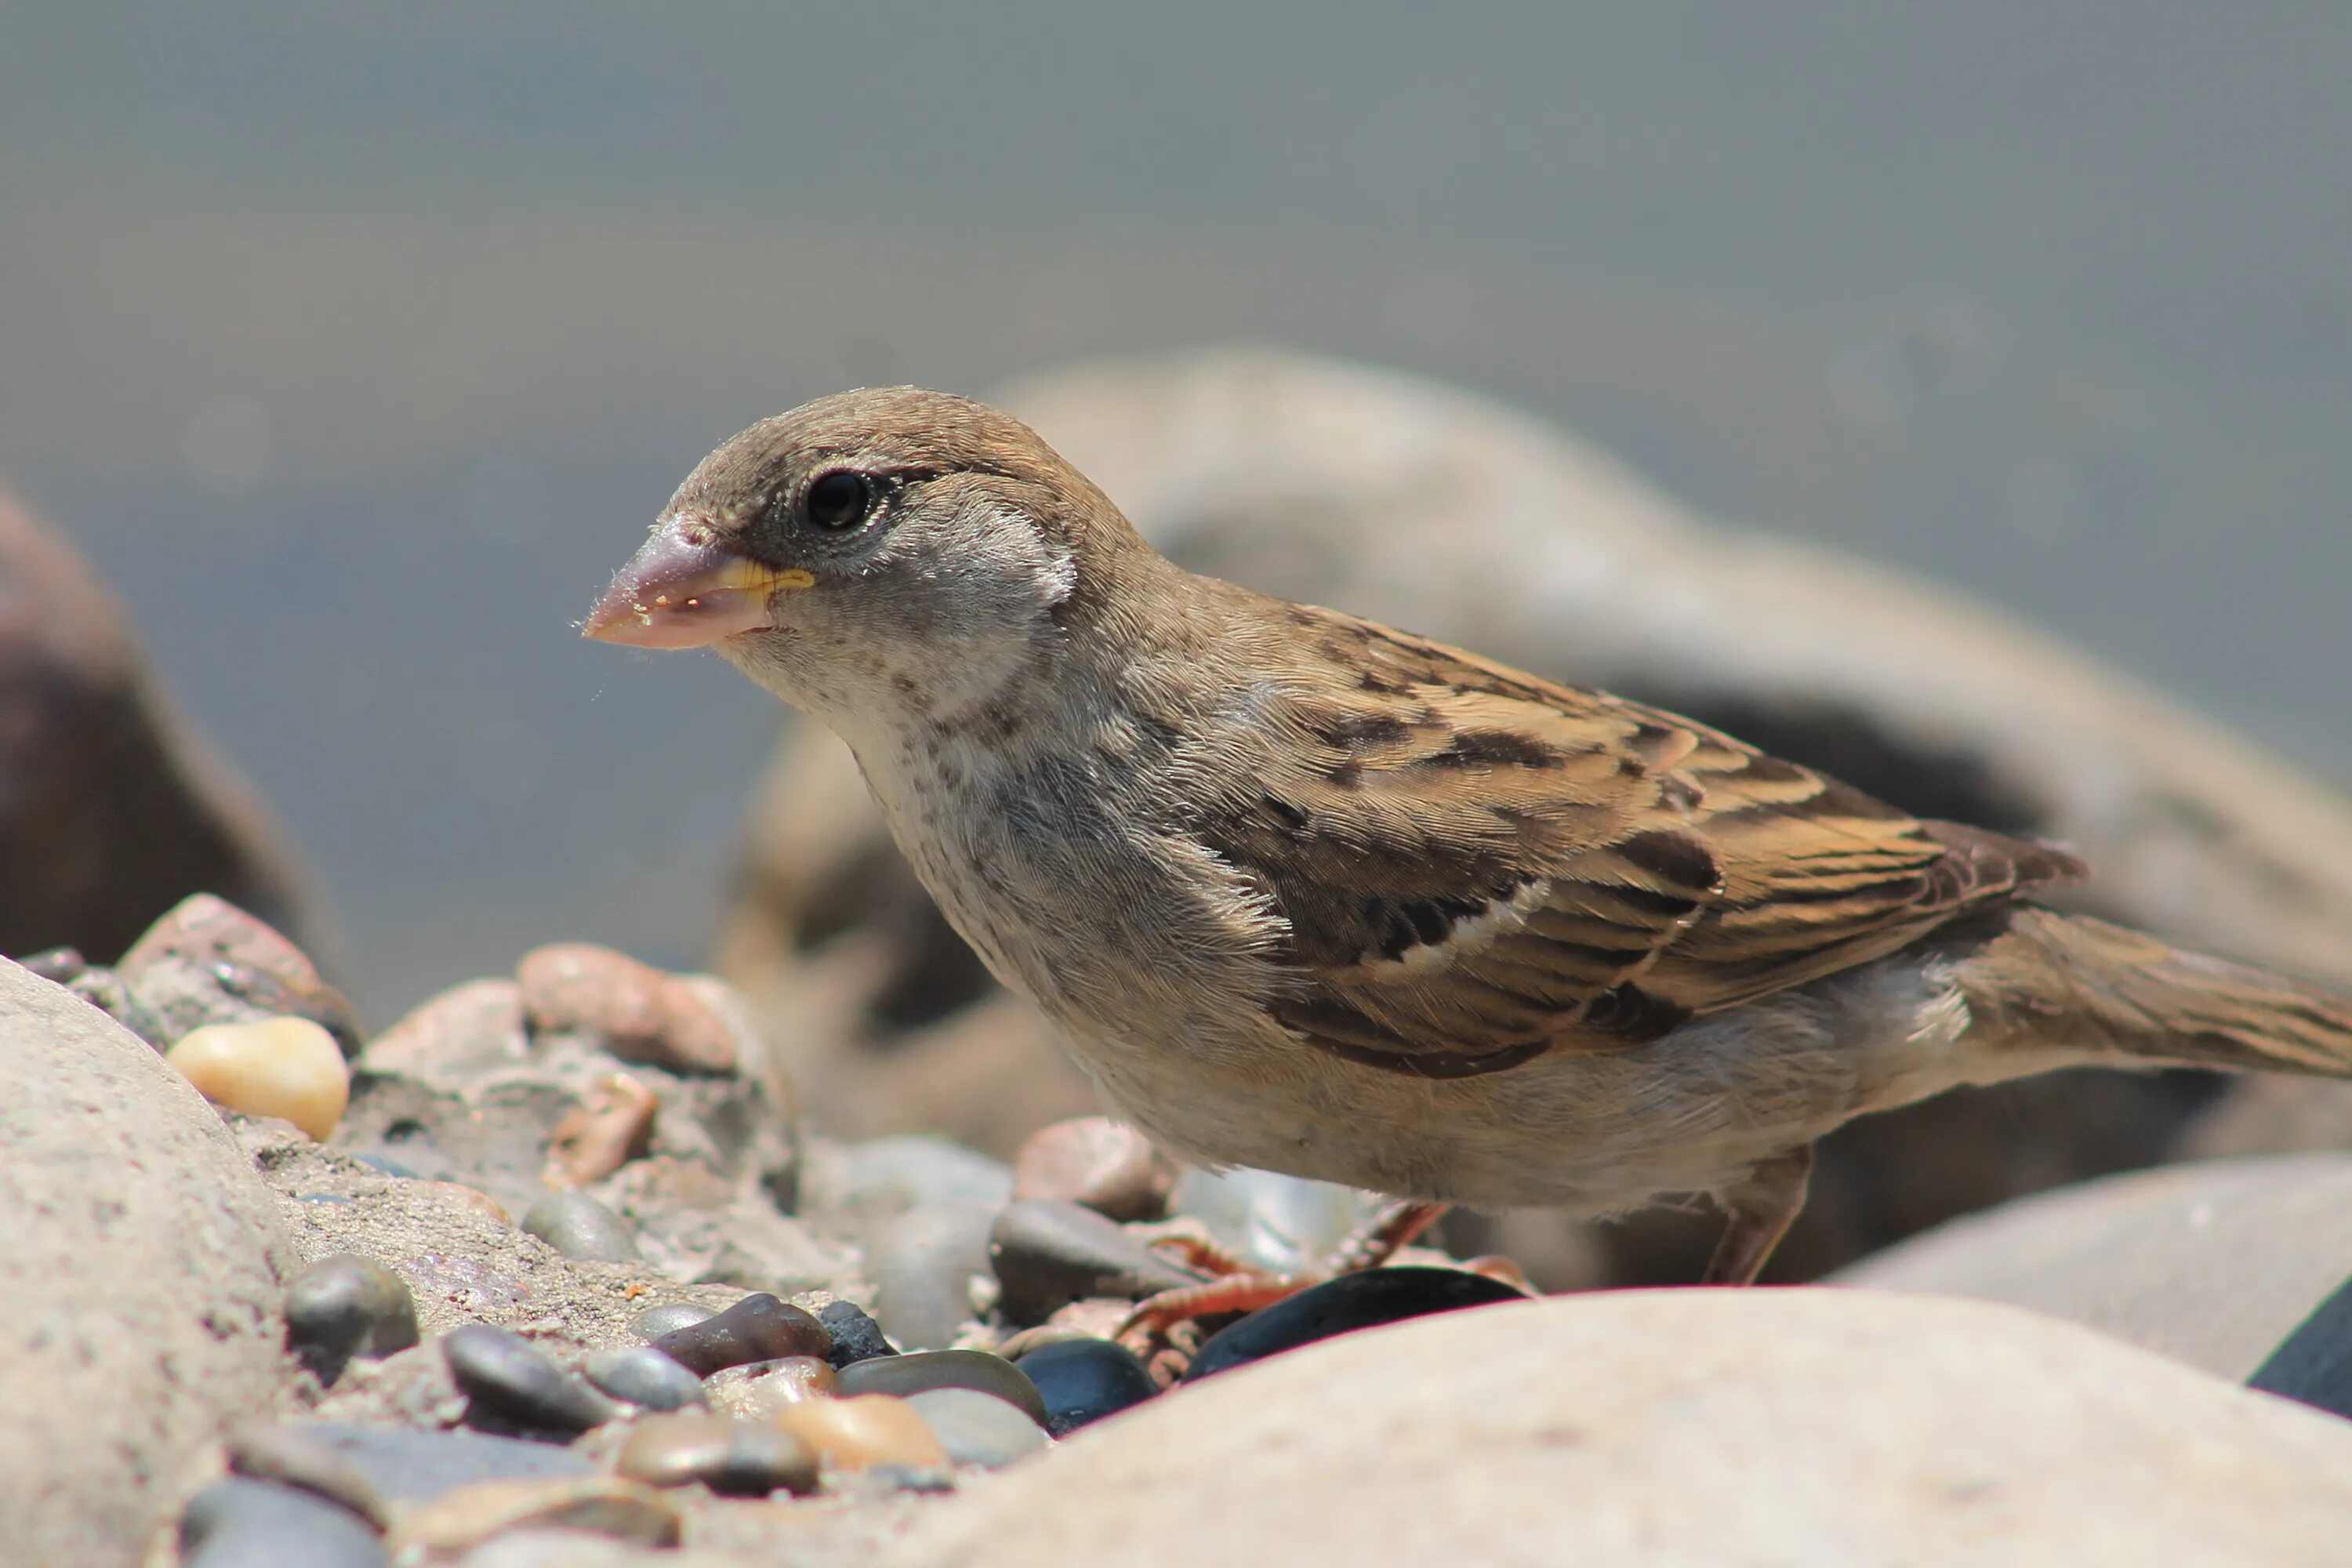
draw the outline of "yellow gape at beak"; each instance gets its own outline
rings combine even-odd
[[[673,649],[707,646],[726,637],[766,628],[768,603],[775,593],[813,588],[815,578],[806,571],[766,566],[714,540],[709,526],[693,518],[674,518],[660,525],[620,572],[583,625],[583,636],[625,646]]]

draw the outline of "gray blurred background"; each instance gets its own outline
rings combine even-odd
[[[774,729],[769,701],[710,659],[632,656],[579,642],[571,626],[691,463],[750,420],[846,384],[909,379],[967,392],[1057,360],[1224,342],[1273,341],[1428,371],[1500,394],[1600,441],[1704,510],[1845,545],[1960,585],[2053,628],[2340,781],[2352,777],[2352,6],[2137,0],[1894,6],[1858,0],[1528,7],[1399,5],[961,5],[257,1],[195,7],[18,0],[0,10],[0,475],[66,527],[126,597],[168,683],[292,826],[339,912],[352,989],[373,1022],[547,938],[593,937],[674,964],[702,952],[744,796]]]

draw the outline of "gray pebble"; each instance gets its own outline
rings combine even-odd
[[[910,1394],[905,1402],[920,1416],[954,1462],[996,1469],[1046,1447],[1050,1439],[1041,1426],[1022,1410],[991,1394],[966,1387],[939,1387]]]
[[[1100,1298],[1139,1300],[1160,1291],[1201,1283],[1202,1278],[1149,1248],[1121,1225],[1076,1203],[1047,1198],[1013,1202],[994,1221],[991,1234],[991,1259],[1002,1289],[999,1305],[1010,1321],[1034,1324],[1072,1301]]]
[[[838,1373],[840,1396],[884,1393],[906,1399],[922,1392],[945,1388],[963,1388],[985,1393],[1022,1410],[1042,1429],[1049,1419],[1042,1396],[1024,1373],[1002,1357],[971,1349],[913,1352],[856,1363]]]
[[[1011,1166],[951,1141],[921,1135],[899,1135],[865,1141],[847,1147],[823,1196],[824,1207],[863,1229],[919,1209],[955,1206],[997,1209],[1011,1198],[1013,1179]]]
[[[304,1568],[385,1568],[390,1561],[373,1528],[352,1513],[307,1492],[234,1476],[205,1488],[189,1501],[179,1524],[182,1568],[281,1568],[299,1563]]]
[[[288,1288],[284,1306],[289,1347],[323,1382],[332,1384],[352,1355],[383,1357],[419,1342],[415,1300],[404,1279],[374,1259],[344,1254],[323,1258],[303,1270]]]
[[[422,1431],[401,1427],[357,1426],[333,1423],[298,1423],[290,1425],[305,1440],[336,1454],[362,1477],[375,1495],[392,1504],[411,1505],[428,1501],[476,1481],[561,1479],[593,1474],[593,1466],[576,1452],[549,1444],[463,1431]]]
[[[631,1331],[649,1342],[677,1330],[702,1322],[718,1314],[715,1309],[694,1302],[678,1301],[660,1304],[641,1312],[631,1322]]]
[[[1323,1267],[1334,1250],[1377,1213],[1381,1200],[1351,1188],[1242,1167],[1219,1173],[1192,1167],[1179,1180],[1171,1212],[1202,1220],[1215,1239],[1243,1258],[1270,1271],[1286,1274]]]
[[[611,1403],[578,1379],[562,1372],[548,1356],[518,1335],[478,1323],[454,1330],[440,1342],[453,1378],[469,1400],[468,1424],[493,1428],[575,1434],[603,1424],[617,1413]]]
[[[381,1531],[389,1522],[389,1510],[368,1479],[344,1455],[319,1438],[311,1428],[302,1424],[275,1424],[255,1421],[236,1424],[225,1436],[226,1456],[230,1472],[254,1479],[276,1482],[324,1499],[362,1518]]]
[[[816,1315],[829,1334],[832,1349],[829,1360],[836,1369],[870,1358],[898,1353],[884,1334],[879,1324],[853,1302],[837,1299],[823,1308]]]
[[[581,1370],[589,1382],[605,1394],[649,1410],[666,1412],[707,1403],[701,1379],[669,1355],[648,1344],[599,1350],[584,1358]]]
[[[900,1215],[871,1232],[867,1238],[866,1272],[875,1289],[874,1315],[892,1342],[905,1348],[936,1348],[950,1343],[963,1324],[976,1318],[971,1283],[990,1277],[989,1234],[996,1211],[970,1206],[924,1208]]]
[[[520,1224],[524,1233],[537,1237],[566,1258],[583,1260],[614,1262],[637,1260],[640,1256],[632,1229],[625,1219],[610,1208],[584,1194],[566,1191],[551,1193],[533,1202]]]

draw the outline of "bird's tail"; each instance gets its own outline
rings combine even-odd
[[[2170,947],[2158,939],[2086,917],[2065,915],[2034,906],[2013,906],[2006,931],[1965,963],[1958,977],[1973,1016],[2011,1044],[2142,1063],[2352,1078],[2352,1001],[2271,972]]]

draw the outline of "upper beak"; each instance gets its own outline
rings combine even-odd
[[[701,520],[681,516],[661,523],[621,571],[583,624],[583,636],[626,646],[668,649],[695,647],[768,626],[768,602],[775,592],[813,587],[814,577],[803,570],[773,568],[753,561],[723,542]]]

